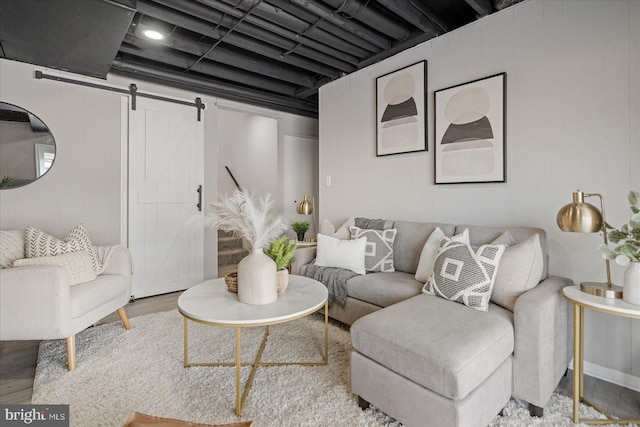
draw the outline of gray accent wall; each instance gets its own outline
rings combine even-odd
[[[558,209],[570,202],[573,190],[605,194],[607,221],[618,226],[629,220],[629,211],[626,196],[630,189],[640,189],[640,2],[595,0],[548,1],[528,0],[328,84],[320,89],[320,220],[326,218],[338,225],[351,216],[496,226],[529,226],[545,228],[548,237],[550,274],[568,277],[575,281],[605,281],[605,265],[596,248],[603,239],[597,234],[562,233],[554,223]],[[503,72],[507,73],[506,112],[507,181],[503,183],[434,185],[434,91]],[[376,157],[375,88],[376,78],[421,60],[428,60],[428,152]],[[587,310],[586,319],[586,373],[640,390],[640,320],[621,319]],[[613,281],[621,285],[624,268],[612,264]]]

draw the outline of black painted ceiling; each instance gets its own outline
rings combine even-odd
[[[0,57],[102,78],[112,72],[279,110],[316,117],[318,88],[328,82],[511,5],[521,0],[1,0],[0,5]],[[142,34],[145,29],[155,29],[166,37],[160,41],[150,40]]]

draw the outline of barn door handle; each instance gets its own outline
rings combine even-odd
[[[198,211],[202,211],[202,185],[199,185],[196,191],[197,191],[198,195],[198,201],[197,205]]]

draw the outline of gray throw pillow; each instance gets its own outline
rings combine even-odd
[[[491,297],[491,301],[513,312],[516,299],[525,292],[537,286],[540,280],[544,265],[543,255],[539,235],[537,234],[531,236],[526,240],[520,243],[511,243],[506,249],[500,261],[500,268],[497,274]],[[495,244],[504,241],[501,235],[498,239],[494,240],[491,244]],[[516,241],[511,236],[511,241]]]
[[[460,303],[480,311],[487,311],[500,260],[505,250],[505,245],[482,245],[475,251],[470,245],[445,239],[437,255],[434,267],[434,271],[423,291],[429,294],[436,295],[446,299]]]
[[[393,247],[395,239],[397,233],[397,229],[378,230],[370,229],[362,229],[351,225],[350,230],[352,239],[366,237],[367,242],[365,252],[365,268],[367,272],[391,272],[395,271],[393,257]]]

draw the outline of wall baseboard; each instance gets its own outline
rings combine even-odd
[[[640,392],[640,377],[638,377],[608,368],[589,362],[585,361],[583,370],[585,375],[600,379],[635,391]],[[569,364],[569,368],[573,370],[573,361]]]

